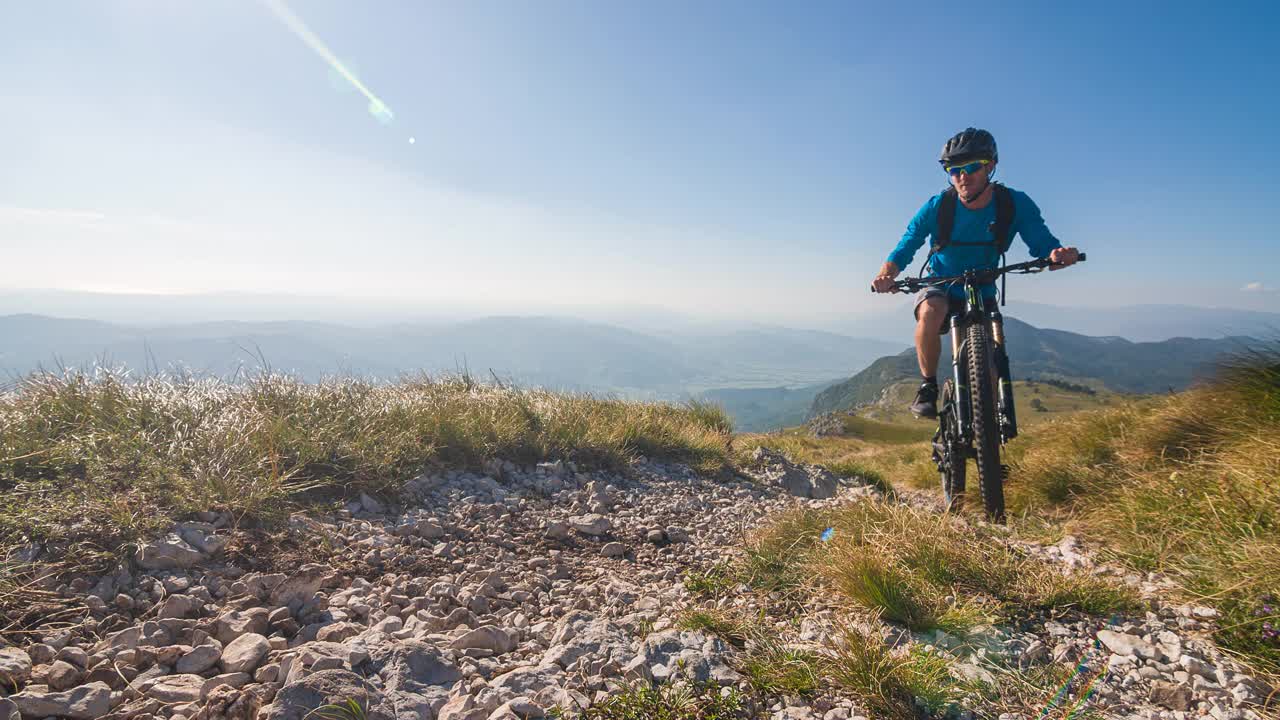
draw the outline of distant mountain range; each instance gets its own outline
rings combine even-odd
[[[718,386],[767,387],[810,384],[846,375],[894,348],[896,344],[823,332],[774,327],[757,327],[732,330],[645,332],[568,318],[501,316],[457,322],[406,323],[369,328],[310,322],[213,322],[146,327],[26,314],[0,317],[0,371],[16,377],[41,367],[123,365],[139,372],[184,368],[225,377],[266,366],[311,380],[337,374],[390,378],[415,371],[433,374],[466,370],[483,380],[493,375],[519,384],[638,397],[677,398]]]
[[[1141,305],[1084,309],[1015,301],[1008,306],[1008,311],[1021,320],[1037,327],[1047,327],[1092,336],[1119,336],[1135,342],[1154,342],[1175,338],[1219,338],[1245,336],[1267,339],[1280,338],[1280,313],[1227,308],[1215,308],[1184,305]]]
[[[425,306],[387,299],[233,293],[173,294],[108,293],[45,289],[0,289],[0,316],[23,314],[90,319],[136,327],[183,326],[211,320],[268,322],[282,319],[369,328],[400,324],[446,325],[512,313],[477,307]],[[1119,336],[1137,342],[1157,341],[1178,337],[1215,338],[1244,335],[1265,338],[1280,338],[1280,312],[1165,304],[1103,307],[1065,307],[1024,301],[1015,293],[1005,312],[1038,327],[1050,327],[1091,336]],[[749,322],[711,319],[654,305],[635,304],[624,306],[590,306],[526,309],[520,315],[569,317],[661,336],[674,331],[688,335],[724,334],[731,326],[739,330]],[[875,312],[858,312],[818,307],[802,309],[804,321],[781,321],[770,324],[820,329],[848,337],[877,339],[902,344],[912,340],[909,298],[876,298]]]
[[[645,399],[680,400],[694,395],[723,405],[743,431],[766,430],[799,423],[812,413],[869,401],[887,384],[916,378],[914,351],[896,352],[909,342],[867,338],[909,336],[910,326],[900,315],[851,317],[846,325],[866,336],[742,323],[734,326],[643,309],[618,323],[545,316],[492,316],[464,319],[445,317],[371,325],[374,311],[360,308],[342,322],[274,321],[161,322],[166,317],[239,312],[245,309],[214,296],[173,300],[174,310],[144,323],[59,318],[27,313],[0,316],[0,377],[16,378],[35,369],[98,364],[126,366],[137,372],[183,368],[225,377],[266,366],[311,380],[342,374],[389,379],[408,373],[442,374],[466,370],[485,380],[492,375],[521,384]],[[1016,378],[1051,376],[1094,379],[1120,392],[1154,392],[1182,388],[1222,351],[1242,345],[1241,336],[1280,338],[1280,313],[1178,306],[1133,306],[1094,311],[1018,302],[1019,320],[1007,319]],[[67,293],[45,296],[0,292],[0,307],[39,306],[55,301],[86,310],[98,295]],[[101,296],[110,313],[133,316],[172,304],[166,297]],[[271,298],[248,298],[240,303],[264,314]],[[333,309],[318,302],[308,312],[325,318]],[[1220,340],[1169,339],[1194,334]],[[1039,331],[1035,325],[1066,329]]]
[[[1128,393],[1155,393],[1187,388],[1196,378],[1209,374],[1223,354],[1241,350],[1257,343],[1254,338],[1240,336],[1217,339],[1175,338],[1158,342],[1132,342],[1120,337],[1094,337],[1058,330],[1042,329],[1006,316],[1005,331],[1010,350],[1012,373],[1015,379],[1043,379],[1050,378],[1097,381],[1110,390]],[[849,408],[876,400],[884,388],[899,382],[918,382],[919,372],[915,350],[910,348],[898,354],[879,358],[857,374],[816,394],[808,416]],[[949,342],[944,342],[939,378],[945,378],[951,363]]]

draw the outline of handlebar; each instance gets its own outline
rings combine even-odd
[[[945,285],[960,282],[969,281],[979,284],[990,284],[1006,273],[1031,274],[1055,267],[1066,267],[1060,263],[1054,263],[1047,258],[1043,258],[994,269],[968,271],[962,275],[945,277],[911,278],[895,281],[894,286],[896,292],[916,292],[926,287]],[[1086,262],[1086,253],[1080,252],[1076,262]],[[874,285],[870,291],[875,292]]]

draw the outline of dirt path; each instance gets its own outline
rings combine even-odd
[[[796,604],[734,587],[713,600],[686,587],[686,579],[737,560],[748,531],[787,508],[860,502],[878,494],[874,488],[764,456],[755,477],[702,478],[686,468],[640,461],[623,474],[580,472],[558,463],[526,468],[494,463],[485,474],[426,475],[406,484],[406,507],[366,497],[329,518],[294,518],[286,535],[266,544],[228,528],[229,519],[212,513],[139,552],[137,568],[64,586],[61,593],[83,597],[91,612],[80,626],[49,633],[27,647],[0,649],[0,685],[21,690],[0,701],[0,720],[17,710],[23,718],[301,718],[325,702],[355,698],[375,718],[486,720],[538,717],[553,707],[582,709],[616,694],[622,682],[685,679],[741,689],[756,717],[841,720],[869,715],[860,700],[828,691],[806,696],[759,696],[742,672],[742,650],[714,635],[677,626],[690,610],[720,608],[755,614],[774,624],[780,644],[822,652],[844,621],[835,602],[810,598]],[[969,676],[1001,682],[1000,668],[1026,669],[1054,662],[1080,664],[1082,677],[1095,678],[1093,706],[1118,717],[1255,719],[1272,688],[1249,676],[1205,639],[1214,622],[1211,609],[1164,604],[1159,579],[1127,578],[1151,598],[1143,617],[1028,617],[956,638],[939,631],[921,636],[890,627],[883,631],[896,645],[929,645]],[[1111,573],[1071,540],[1049,547],[1021,544],[1025,552],[1086,572]],[[1045,698],[1046,717],[1065,717],[1064,696]]]

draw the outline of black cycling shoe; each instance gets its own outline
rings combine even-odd
[[[936,383],[922,383],[912,404],[909,409],[914,415],[921,418],[932,419],[937,418],[937,408],[938,388]]]

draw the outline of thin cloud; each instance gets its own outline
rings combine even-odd
[[[1277,288],[1265,285],[1261,282],[1255,282],[1257,281],[1248,283],[1239,289],[1243,292],[1260,293],[1268,293],[1275,292]]]

